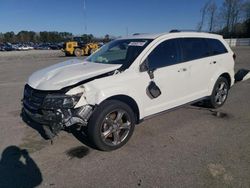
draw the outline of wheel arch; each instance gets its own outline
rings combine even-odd
[[[136,123],[137,125],[140,121],[140,114],[139,107],[137,103],[132,97],[125,95],[114,95],[116,96],[112,96],[106,99],[99,104],[100,106],[104,101],[111,100],[117,100],[123,102],[129,106],[130,106],[130,107],[133,111],[135,113]]]
[[[232,84],[231,78],[229,74],[230,73],[224,73],[222,74],[218,77],[223,77],[227,80],[230,87],[231,87],[231,82]]]
[[[209,95],[208,93],[209,97],[211,95],[215,84],[219,77],[225,77],[223,78],[227,79],[228,82],[230,87],[232,86],[234,80],[232,80],[232,76],[231,78],[230,73],[224,70],[225,71],[221,70],[218,70],[216,74],[213,75],[215,76],[213,76],[209,85]]]

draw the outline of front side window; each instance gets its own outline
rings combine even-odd
[[[165,41],[160,44],[150,53],[148,57],[149,67],[154,69],[172,65],[178,63],[179,63],[179,53],[177,39],[172,39]]]
[[[180,41],[180,45],[182,49],[182,60],[183,62],[190,61],[197,59],[208,57],[210,54],[209,48],[205,40],[201,38],[181,38]]]
[[[87,61],[91,62],[107,64],[121,64],[123,68],[124,69],[128,68],[139,55],[146,47],[152,40],[150,39],[122,39],[120,40],[115,40],[105,45],[98,51],[88,58],[87,57]]]

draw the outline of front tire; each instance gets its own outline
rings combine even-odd
[[[219,78],[216,82],[213,89],[212,95],[210,97],[209,102],[209,106],[213,108],[218,108],[222,106],[223,106],[227,99],[228,95],[229,87],[230,87],[228,82],[226,78],[222,77],[219,77]]]
[[[109,151],[117,149],[121,147],[126,144],[132,135],[134,130],[135,124],[135,117],[134,113],[130,107],[126,104],[120,101],[114,100],[108,100],[101,104],[95,111],[91,117],[88,124],[88,135],[93,144],[99,149],[105,151]]]

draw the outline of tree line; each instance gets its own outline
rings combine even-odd
[[[51,42],[53,43],[62,42],[69,39],[73,37],[73,34],[68,32],[51,32],[45,31],[41,32],[27,31],[21,31],[16,34],[12,31],[11,32],[1,33],[0,34],[0,42],[3,42],[18,43],[16,42],[23,43],[31,42],[36,43],[42,43]]]
[[[72,33],[66,32],[61,32],[51,31],[53,32],[45,31],[41,32],[27,31],[21,31],[16,34],[12,31],[11,32],[1,33],[0,34],[0,43],[8,42],[11,43],[26,43],[30,42],[37,43],[55,43],[64,42],[70,40],[72,40],[74,36]],[[95,41],[98,42],[108,42],[110,39],[109,35],[105,35],[105,37],[103,38],[97,38],[95,37],[91,34],[85,34],[80,37],[82,37],[84,41],[89,42]]]
[[[241,38],[250,38],[250,0],[224,0],[220,7],[216,4],[215,0],[208,0],[204,5],[201,10],[201,19],[197,26],[199,31],[205,30],[211,32],[218,33],[222,35],[226,38],[232,38],[230,37]]]

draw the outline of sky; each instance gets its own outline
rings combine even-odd
[[[16,33],[22,30],[38,31],[64,31],[79,35],[85,33],[100,37],[108,34],[114,36],[122,36],[135,33],[152,33],[167,32],[173,29],[196,29],[197,25],[201,18],[200,10],[208,0],[0,0],[0,32],[14,31]],[[216,0],[219,6],[222,0]]]

